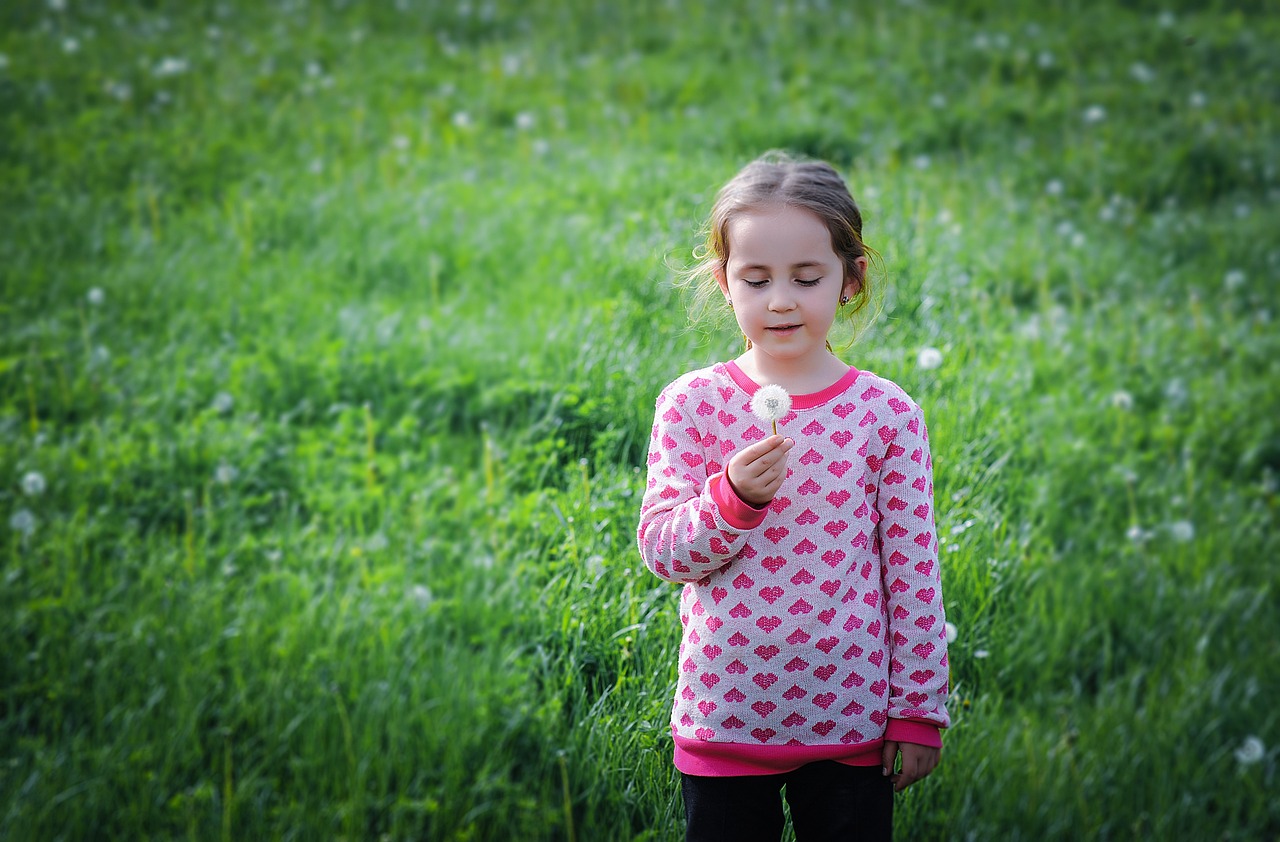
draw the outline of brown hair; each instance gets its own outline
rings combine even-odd
[[[854,315],[865,309],[871,299],[872,291],[867,272],[862,271],[856,260],[863,256],[879,267],[880,255],[862,240],[862,215],[845,182],[831,165],[822,161],[795,157],[786,152],[775,150],[764,154],[741,169],[718,193],[708,221],[703,230],[705,242],[694,251],[695,264],[685,272],[682,285],[693,290],[696,312],[709,310],[721,293],[714,274],[725,269],[729,257],[728,226],[735,216],[743,212],[779,204],[808,210],[820,219],[830,232],[833,251],[841,259],[846,279],[853,277],[859,281],[859,291],[837,313],[852,323]]]

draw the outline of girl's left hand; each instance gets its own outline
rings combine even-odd
[[[882,769],[885,775],[890,775],[896,792],[900,792],[907,787],[929,775],[936,767],[940,760],[941,749],[912,743],[886,740],[883,746],[882,757]],[[902,759],[901,771],[895,774],[891,774],[895,767],[897,757],[900,752]]]

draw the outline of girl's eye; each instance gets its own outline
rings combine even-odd
[[[743,283],[753,288],[760,288],[769,282],[767,279],[761,280],[743,279]]]
[[[813,279],[796,279],[796,282],[803,286],[807,287],[811,287],[817,285],[822,279],[821,277]]]

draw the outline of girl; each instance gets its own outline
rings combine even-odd
[[[637,541],[646,566],[661,579],[684,584],[680,602],[682,639],[671,725],[684,796],[689,840],[778,840],[783,827],[783,784],[798,839],[890,838],[893,794],[929,774],[938,763],[946,712],[948,665],[932,500],[932,465],[923,412],[900,387],[882,377],[845,365],[832,352],[826,336],[838,315],[852,315],[868,302],[868,251],[861,239],[861,214],[842,179],[830,165],[769,154],[748,165],[719,192],[711,215],[705,258],[691,275],[706,293],[723,295],[748,342],[738,359],[688,373],[668,385],[657,399]],[[777,421],[777,435],[750,410],[754,394],[770,383],[791,393],[791,410]]]

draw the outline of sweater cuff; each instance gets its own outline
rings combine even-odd
[[[722,471],[711,476],[709,480],[709,489],[712,497],[725,521],[735,528],[741,530],[752,530],[763,521],[767,513],[768,507],[756,508],[739,497],[728,480],[727,473]]]
[[[886,728],[885,739],[897,742],[905,742],[932,747],[940,748],[942,744],[939,728],[936,724],[913,720],[909,720],[890,718]]]

